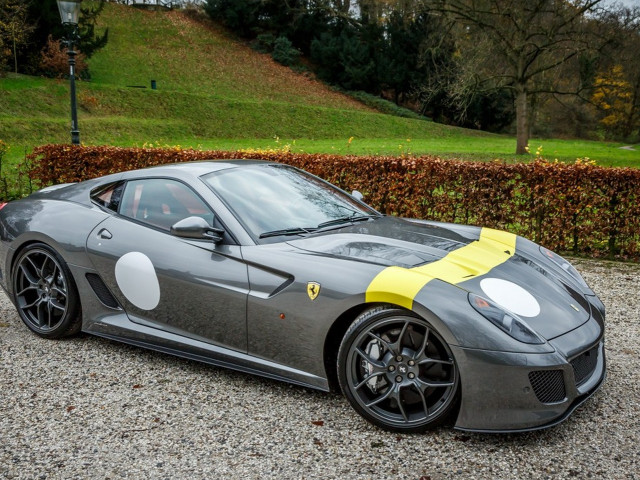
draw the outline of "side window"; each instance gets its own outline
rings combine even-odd
[[[117,211],[121,200],[124,187],[124,182],[118,182],[99,187],[91,192],[91,197],[92,201],[110,210]]]
[[[214,216],[209,208],[190,188],[179,182],[168,179],[146,179],[127,182],[120,204],[119,213],[124,216],[128,217],[162,230],[169,231],[171,226],[182,219],[192,216],[198,216],[206,220],[209,225],[213,225]]]

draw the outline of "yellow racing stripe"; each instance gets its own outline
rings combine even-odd
[[[400,267],[389,267],[380,272],[369,285],[366,292],[366,302],[390,303],[411,309],[415,298],[420,291],[427,283],[436,278],[452,284],[456,284],[474,277],[485,274],[506,261],[515,253],[516,235],[510,233],[487,228],[482,228],[479,239],[449,253],[440,260],[421,266],[408,269]]]

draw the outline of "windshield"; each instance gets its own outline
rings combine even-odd
[[[300,170],[285,165],[256,165],[247,167],[225,169],[205,176],[202,178],[227,205],[249,232],[258,238],[263,238],[284,235],[302,235],[322,228],[326,228],[379,215],[375,210],[363,205],[334,187]]]

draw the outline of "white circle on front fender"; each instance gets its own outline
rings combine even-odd
[[[523,288],[516,284],[506,280],[495,278],[485,278],[480,283],[481,288],[486,295],[493,301],[500,306],[509,311],[523,317],[536,317],[540,312],[540,305],[533,295]]]
[[[160,298],[160,289],[158,279],[153,265],[150,259],[144,254],[140,252],[129,252],[121,257],[117,262],[115,268],[115,275],[118,286],[124,295],[132,304],[141,309],[146,310],[152,310],[158,305]]]

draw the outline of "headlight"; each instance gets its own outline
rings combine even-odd
[[[576,280],[584,287],[589,288],[587,284],[579,273],[569,262],[559,255],[544,247],[540,246],[540,251],[545,257],[549,259],[565,271],[572,277]]]
[[[476,311],[513,338],[524,343],[531,344],[541,344],[545,343],[526,323],[513,314],[507,312],[500,307],[489,300],[469,292],[468,298],[471,305]]]

